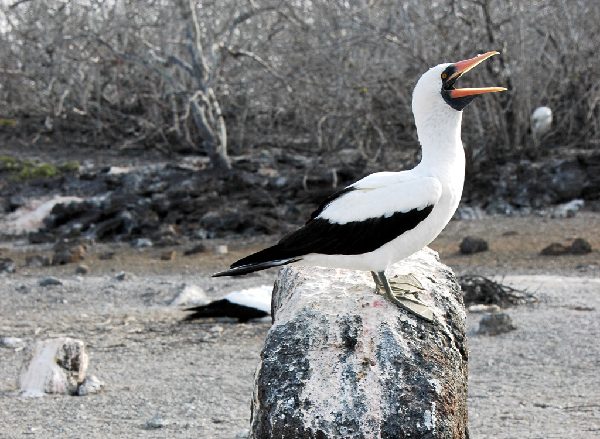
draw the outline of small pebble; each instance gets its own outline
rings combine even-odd
[[[176,255],[176,251],[172,250],[162,253],[160,259],[164,261],[171,261],[175,260]]]
[[[478,237],[470,236],[466,236],[460,244],[460,254],[472,254],[487,251],[489,248],[488,243],[483,239]]]
[[[471,313],[491,313],[498,312],[501,310],[500,306],[499,306],[495,304],[473,304],[475,305],[468,306],[467,310]]]
[[[11,349],[15,349],[23,347],[25,345],[25,341],[23,339],[15,337],[0,337],[0,347],[10,348]]]
[[[513,324],[512,319],[508,314],[504,313],[492,313],[484,316],[480,319],[479,325],[478,334],[487,335],[493,336],[508,332],[509,332],[518,328]]]
[[[78,396],[85,396],[98,393],[105,387],[105,383],[97,378],[97,377],[93,375],[88,375],[84,380],[78,387],[77,392]]]
[[[123,281],[127,279],[128,277],[127,273],[125,271],[121,271],[115,275],[115,279],[119,281]]]
[[[152,247],[153,243],[150,239],[146,238],[136,238],[132,243],[133,247],[138,249]]]
[[[214,335],[219,335],[223,333],[224,329],[222,326],[216,325],[208,329],[208,332]]]
[[[110,252],[105,252],[99,255],[98,258],[98,259],[103,260],[108,260],[113,259],[114,255],[115,257],[115,252],[109,251]]]
[[[220,255],[224,255],[228,253],[228,249],[227,245],[219,245],[215,248],[215,252]]]
[[[155,416],[148,420],[145,424],[145,428],[150,430],[151,429],[159,429],[164,427],[168,425],[168,421],[167,421],[159,415],[155,415]]]
[[[206,246],[203,244],[198,244],[193,247],[189,249],[184,251],[184,255],[187,256],[196,255],[194,254],[202,253],[206,251]]]
[[[44,278],[39,281],[39,285],[44,287],[47,286],[63,285],[63,284],[60,280],[55,277],[51,276],[49,276]]]
[[[81,264],[77,266],[75,272],[76,274],[80,274],[84,275],[89,273],[89,269],[90,270],[88,266],[84,264]]]
[[[172,306],[182,306],[203,305],[209,302],[209,300],[206,294],[203,289],[195,285],[191,285],[183,284],[173,299],[168,303]]]

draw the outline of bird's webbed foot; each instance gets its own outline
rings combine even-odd
[[[423,302],[419,299],[419,294],[425,290],[421,283],[411,274],[394,276],[391,280],[388,280],[383,272],[371,272],[376,284],[377,292],[381,293],[389,300],[396,305],[430,322],[435,322],[434,315],[430,308]]]

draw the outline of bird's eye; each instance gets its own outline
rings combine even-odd
[[[441,75],[441,79],[443,80],[447,79],[448,75],[446,72],[443,72]]]

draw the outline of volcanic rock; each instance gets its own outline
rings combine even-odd
[[[255,380],[250,439],[285,438],[339,438],[354,439],[370,437],[376,432],[378,437],[395,438],[454,438],[463,439],[467,437],[467,352],[465,340],[465,313],[459,286],[450,270],[442,265],[431,250],[424,250],[390,268],[388,276],[413,273],[426,289],[420,296],[435,315],[435,323],[429,323],[397,307],[375,292],[373,281],[368,272],[287,266],[280,271],[273,294],[274,322],[266,338]]]
[[[541,250],[540,254],[546,256],[556,256],[565,255],[570,253],[570,247],[568,247],[560,243],[552,243],[543,249]]]
[[[491,313],[482,317],[479,323],[479,328],[477,333],[483,335],[488,335],[493,336],[508,332],[509,332],[518,328],[513,324],[511,317],[505,313]]]
[[[571,254],[575,255],[579,255],[586,254],[592,252],[592,248],[588,241],[582,238],[576,238],[572,243],[569,249]]]
[[[470,254],[487,251],[489,248],[487,241],[481,238],[472,236],[466,236],[460,244],[460,254]]]

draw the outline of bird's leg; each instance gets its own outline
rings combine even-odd
[[[384,295],[389,301],[402,308],[430,322],[434,322],[434,317],[433,313],[418,297],[418,292],[425,290],[415,277],[411,275],[400,277],[406,279],[406,281],[400,282],[395,282],[393,286],[389,282],[383,271],[381,272],[372,272],[376,285],[378,291],[383,290]]]
[[[379,293],[385,293],[383,284],[381,282],[377,273],[373,271],[371,271],[371,273],[376,285],[376,292]]]

